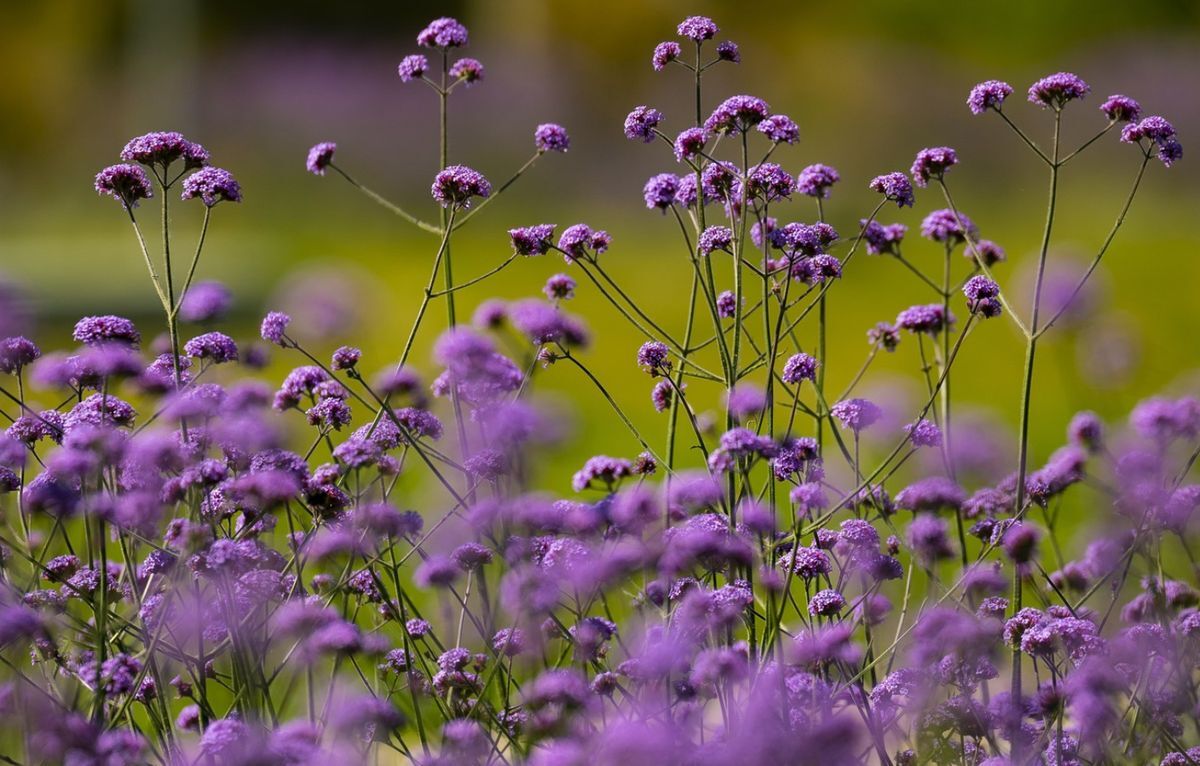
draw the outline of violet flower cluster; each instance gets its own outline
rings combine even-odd
[[[1200,398],[1146,398],[1122,424],[1079,412],[1056,452],[1036,457],[1028,436],[1037,342],[1062,315],[1043,305],[1040,277],[1029,312],[1014,311],[996,272],[1005,256],[956,205],[949,183],[971,177],[971,158],[943,145],[920,150],[910,168],[853,181],[826,163],[799,165],[783,155],[801,138],[797,122],[751,94],[724,98],[705,114],[704,73],[742,57],[710,18],[692,16],[652,52],[652,68],[688,71],[697,111],[682,118],[638,105],[623,123],[626,137],[662,154],[641,200],[678,233],[691,296],[685,317],[665,317],[607,270],[610,250],[636,251],[597,225],[495,221],[495,238],[513,252],[484,275],[454,275],[451,240],[546,154],[569,149],[567,130],[549,122],[535,127],[533,157],[503,185],[449,158],[449,97],[483,78],[482,63],[452,55],[468,44],[468,29],[450,17],[432,21],[397,68],[401,81],[427,83],[439,101],[440,141],[427,222],[356,181],[324,141],[306,156],[311,174],[334,175],[430,237],[430,277],[403,346],[381,359],[350,345],[316,347],[298,340],[288,313],[266,312],[256,339],[221,331],[233,297],[218,281],[194,281],[213,209],[243,199],[237,180],[177,132],[136,137],[94,183],[125,210],[165,314],[165,331],[112,314],[81,318],[71,350],[46,353],[24,336],[0,338],[0,505],[6,520],[0,539],[0,741],[6,763],[296,764],[398,762],[457,765],[806,764],[1067,764],[1200,762],[1200,600],[1193,557],[1199,504]],[[1113,130],[1140,155],[1134,193],[1153,158],[1169,167],[1183,156],[1174,127],[1123,95],[1107,99],[1095,137],[1071,151],[1059,130],[1092,89],[1077,76],[1060,72],[1029,87],[1034,117],[1054,122],[1052,144],[1039,144],[1011,119],[1013,86],[991,79],[969,92],[971,113],[994,113],[1054,178],[1083,150]],[[1017,444],[984,472],[971,457],[987,436],[965,430],[952,393],[962,347],[1006,321],[1022,335],[1027,353]],[[881,309],[856,370],[829,369],[829,303],[852,299],[856,271],[895,267],[921,298]],[[607,410],[620,452],[592,455],[569,476],[547,477],[539,470],[567,436],[540,394],[548,376],[561,377]],[[588,356],[589,330],[567,308],[582,293],[597,296],[644,338],[623,363],[646,374],[642,414],[626,412]],[[463,293],[505,268],[561,256],[560,273],[527,280],[529,298],[479,301],[470,315],[459,314]],[[908,363],[925,390],[916,407],[871,400],[861,390],[882,350]],[[204,214],[194,255],[173,262],[168,199],[174,186]],[[847,182],[879,194],[865,217],[833,208]],[[162,250],[148,246],[137,215],[151,199],[162,205]],[[1124,221],[1129,201],[1074,292],[1084,288]],[[265,347],[294,367],[280,378],[261,372]],[[879,214],[920,205],[922,221],[883,223]],[[431,360],[413,358],[416,337],[433,339]],[[444,323],[428,317],[435,302],[446,306]],[[637,427],[658,417],[660,434]]]

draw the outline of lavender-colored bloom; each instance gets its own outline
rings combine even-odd
[[[595,482],[600,482],[611,491],[614,486],[622,479],[632,475],[632,466],[627,460],[600,455],[589,458],[581,469],[575,473],[572,479],[572,486],[576,492],[580,492],[589,487]]]
[[[537,126],[534,135],[536,149],[540,152],[554,151],[559,152],[567,152],[570,144],[568,133],[564,127],[555,123],[544,123]]]
[[[643,197],[648,209],[659,209],[665,212],[673,203],[678,189],[679,177],[669,173],[663,173],[651,177],[646,183],[643,190]]]
[[[952,326],[955,322],[955,317],[951,314],[947,316],[941,304],[914,305],[902,311],[897,317],[896,324],[899,328],[915,333],[923,333],[931,335],[937,335],[948,325]]]
[[[836,169],[830,166],[818,163],[808,166],[801,171],[796,180],[796,190],[807,196],[822,198],[828,198],[833,185],[840,180],[840,176]]]
[[[424,55],[418,54],[413,54],[404,57],[398,66],[398,74],[402,82],[409,82],[421,78],[429,68],[428,60]]]
[[[768,404],[765,392],[760,387],[752,383],[744,382],[735,385],[726,395],[726,406],[732,416],[738,420],[744,420],[760,413]]]
[[[1162,117],[1155,115],[1147,117],[1136,123],[1130,123],[1123,128],[1120,141],[1128,143],[1139,142],[1143,139],[1149,139],[1157,145],[1157,156],[1168,168],[1182,157],[1182,147],[1176,138],[1175,130],[1172,124]]]
[[[868,400],[859,398],[836,402],[830,409],[830,414],[840,422],[844,428],[848,428],[857,433],[868,428],[879,420],[883,415],[881,408]]]
[[[716,305],[718,316],[722,318],[732,318],[736,315],[737,301],[735,294],[731,291],[726,290],[718,295],[716,301]]]
[[[670,381],[664,378],[654,385],[651,395],[651,401],[656,411],[663,412],[669,409],[674,395],[674,387]]]
[[[117,164],[105,168],[96,175],[93,186],[99,194],[110,196],[121,202],[125,208],[130,209],[137,206],[139,200],[151,198],[153,194],[149,180],[142,168],[131,164]]]
[[[797,514],[802,517],[810,517],[828,507],[829,501],[820,483],[816,482],[805,482],[794,487],[788,497],[796,508]]]
[[[532,226],[512,229],[508,231],[514,250],[518,254],[526,256],[544,255],[550,249],[555,226],[551,224],[541,224]]]
[[[1102,421],[1096,413],[1088,411],[1082,411],[1074,415],[1067,429],[1068,440],[1074,445],[1085,449],[1092,453],[1098,453],[1104,446],[1104,429]]]
[[[921,232],[923,236],[937,242],[955,244],[962,242],[968,238],[973,241],[978,238],[978,229],[967,215],[948,209],[940,209],[932,212],[923,219],[921,226]]]
[[[1017,565],[1025,565],[1036,556],[1037,548],[1041,535],[1037,528],[1030,524],[1017,522],[1007,528],[1002,539],[1002,546],[1007,556]]]
[[[777,114],[768,117],[757,125],[757,130],[774,143],[782,143],[793,144],[799,140],[799,126],[786,115]]]
[[[153,132],[131,139],[121,151],[120,156],[123,161],[140,163],[146,165],[159,165],[165,167],[180,159],[185,160],[185,169],[194,169],[207,165],[209,154],[203,147],[187,140],[180,133],[172,131]]]
[[[206,206],[210,208],[222,201],[242,202],[242,195],[240,185],[228,170],[214,167],[205,167],[184,179],[182,186],[181,199],[186,200],[196,198],[200,198]]]
[[[813,595],[808,604],[809,615],[831,617],[837,615],[846,605],[846,599],[834,589],[824,589]]]
[[[1130,423],[1138,434],[1145,438],[1164,443],[1181,438],[1194,438],[1200,430],[1200,407],[1195,399],[1188,397],[1176,400],[1154,397],[1139,402],[1134,408],[1129,417]]]
[[[671,41],[667,41],[658,44],[653,51],[652,60],[652,65],[655,71],[662,71],[671,61],[675,61],[681,54],[681,49],[678,43]]]
[[[736,95],[727,99],[718,106],[704,123],[704,127],[712,132],[734,134],[742,133],[759,124],[769,116],[769,105],[760,98],[747,95]]]
[[[468,167],[461,165],[452,165],[439,172],[436,176],[432,186],[431,193],[434,199],[443,207],[469,208],[472,197],[487,198],[491,192],[491,185],[483,175]]]
[[[450,68],[448,73],[451,78],[462,81],[468,86],[483,79],[484,75],[484,68],[480,61],[473,58],[463,58],[456,61]]]
[[[1044,77],[1031,85],[1028,92],[1028,100],[1032,103],[1045,107],[1062,108],[1067,102],[1085,97],[1090,92],[1090,86],[1080,78],[1072,73],[1061,72]]]
[[[640,140],[645,143],[649,143],[654,140],[656,128],[662,119],[662,115],[659,111],[648,106],[643,105],[637,107],[629,113],[624,123],[624,132],[626,137],[631,140]]]
[[[815,358],[805,353],[797,353],[789,358],[785,363],[782,373],[782,379],[789,384],[798,385],[804,380],[815,381],[817,369],[819,364]]]
[[[276,345],[286,347],[286,329],[292,318],[283,312],[272,311],[267,313],[261,323],[260,334],[263,339]]]
[[[77,341],[86,345],[95,346],[111,343],[136,347],[140,342],[141,337],[133,322],[125,318],[112,315],[84,317],[76,323],[73,333],[73,338]]]
[[[866,243],[866,250],[868,254],[886,254],[899,255],[901,244],[909,228],[903,224],[897,223],[885,225],[873,220],[868,221],[864,219],[860,221],[860,225],[864,227],[862,236]]]
[[[573,298],[576,285],[576,281],[568,275],[564,274],[555,274],[548,279],[543,288],[543,293],[551,300],[567,300]]]
[[[673,150],[677,161],[690,160],[696,158],[704,148],[709,138],[708,132],[699,126],[682,130],[673,143]]]
[[[814,579],[822,575],[829,574],[832,570],[832,565],[828,554],[818,548],[801,546],[789,552],[780,558],[779,565],[786,570],[790,568],[795,574],[807,580]]]
[[[1113,122],[1135,122],[1141,115],[1141,106],[1137,101],[1125,95],[1113,94],[1098,108]]]
[[[584,257],[589,248],[597,254],[604,252],[612,241],[610,237],[605,231],[594,231],[585,224],[574,224],[563,231],[559,239],[558,248],[564,252],[564,257],[568,263]]]
[[[955,150],[949,147],[934,147],[920,150],[917,154],[911,169],[911,173],[914,183],[920,187],[925,187],[930,179],[940,179],[949,168],[957,164],[958,160]]]
[[[413,575],[414,582],[419,586],[424,588],[433,587],[447,587],[455,582],[462,570],[451,558],[441,555],[431,555],[418,566]]]
[[[734,63],[740,63],[740,50],[738,44],[732,41],[727,40],[718,44],[716,49],[718,60]]]
[[[1000,110],[1001,105],[1006,98],[1012,94],[1013,90],[1009,84],[998,80],[989,80],[980,83],[972,88],[967,101],[968,107],[973,114],[978,115],[990,109]]]
[[[930,565],[939,560],[952,557],[954,553],[954,549],[949,539],[948,526],[944,520],[928,514],[918,514],[910,524],[907,533],[907,541],[916,556],[922,560],[926,565]]]
[[[1006,260],[1006,252],[1001,246],[990,240],[979,240],[972,242],[971,246],[967,247],[964,252],[964,257],[973,260],[977,258],[988,268]]]
[[[335,142],[322,142],[315,145],[309,150],[306,161],[306,167],[309,172],[316,175],[324,175],[327,167],[331,165],[337,146]]]
[[[760,199],[766,203],[788,198],[796,186],[795,179],[776,163],[764,162],[749,169],[745,181],[745,194],[748,199]]]
[[[641,346],[637,353],[637,365],[653,376],[664,375],[670,371],[671,367],[668,347],[663,343],[656,341],[648,341]]]
[[[893,352],[899,344],[900,339],[898,326],[885,322],[879,322],[867,332],[868,342],[873,346],[877,346],[882,348],[889,352]]]
[[[691,16],[684,19],[678,26],[677,31],[680,36],[690,39],[698,43],[711,39],[719,32],[719,28],[710,18],[702,16]]]
[[[446,49],[466,46],[468,41],[468,32],[465,26],[453,18],[447,17],[441,17],[429,23],[417,36],[416,40],[418,45],[425,47]]]
[[[194,284],[189,288],[181,303],[179,314],[181,318],[188,322],[201,323],[213,321],[221,318],[228,312],[232,299],[230,292],[222,283],[213,281],[207,281]]]
[[[941,429],[932,421],[923,418],[905,426],[904,430],[910,441],[914,447],[940,447],[943,440]]]
[[[728,252],[732,246],[733,233],[730,228],[723,226],[708,226],[701,234],[698,241],[700,254],[709,255],[716,250],[723,250]]]
[[[41,351],[33,342],[21,336],[0,339],[0,372],[11,374],[16,374],[41,356]]]
[[[986,318],[991,318],[999,315],[1003,309],[999,299],[1000,288],[994,281],[983,275],[977,275],[967,280],[962,290],[968,301],[968,307],[971,313]]]
[[[236,361],[238,357],[238,352],[236,344],[229,336],[219,332],[210,332],[191,339],[184,346],[185,353],[190,357],[209,360],[214,363],[223,363]]]
[[[944,508],[959,509],[967,499],[965,491],[954,481],[945,477],[935,476],[919,480],[901,490],[895,497],[895,504],[898,508],[915,511],[936,511]]]
[[[887,200],[895,202],[899,208],[907,206],[913,207],[915,200],[912,184],[904,174],[898,171],[874,177],[869,184],[869,189],[884,195]]]

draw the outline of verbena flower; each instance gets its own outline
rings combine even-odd
[[[671,62],[679,58],[681,54],[681,49],[678,43],[670,41],[666,41],[658,44],[653,51],[652,60],[652,65],[655,71],[662,71]]]
[[[95,178],[94,187],[98,193],[110,196],[119,201],[128,209],[136,207],[139,200],[151,198],[153,194],[149,180],[143,170],[138,166],[129,164],[118,164],[106,168],[99,172]]]
[[[540,152],[554,151],[559,152],[566,152],[569,148],[569,137],[565,127],[555,123],[544,123],[537,126],[534,136],[536,149]]]
[[[477,171],[462,165],[451,165],[437,174],[432,185],[432,197],[443,207],[469,208],[473,198],[478,197],[485,198],[490,196],[492,187],[485,177]]]
[[[643,190],[643,195],[647,208],[666,211],[674,202],[679,184],[679,178],[673,174],[663,173],[651,177],[646,183]]]
[[[870,189],[884,195],[887,200],[895,202],[900,209],[906,206],[913,207],[915,200],[912,185],[904,174],[896,172],[874,177],[869,184]]]
[[[677,32],[682,37],[690,39],[698,43],[712,39],[719,32],[719,28],[712,19],[702,16],[691,16],[686,18],[678,25]]]
[[[785,115],[776,114],[768,117],[757,125],[756,129],[774,143],[780,143],[795,144],[799,139],[799,127],[795,122]]]
[[[692,127],[684,130],[678,135],[673,144],[673,150],[677,161],[690,160],[699,156],[708,141],[709,135],[705,129],[698,127]]]
[[[702,232],[699,238],[699,250],[703,255],[708,255],[717,250],[723,250],[729,253],[733,239],[733,232],[729,227],[721,226],[709,226]]]
[[[337,148],[337,144],[333,142],[322,142],[315,145],[309,150],[306,161],[306,167],[308,172],[318,175],[325,175],[325,169],[332,163],[334,154]]]
[[[917,154],[911,169],[912,180],[918,187],[926,187],[930,179],[941,179],[947,170],[959,162],[955,150],[949,147],[934,147],[920,150]]]
[[[213,281],[203,281],[193,284],[184,296],[181,302],[179,314],[184,321],[199,323],[211,322],[223,318],[232,306],[232,296],[229,291],[222,283]]]
[[[555,226],[551,224],[541,224],[508,230],[516,254],[527,256],[543,255],[547,253],[552,244]]]
[[[763,122],[769,115],[769,108],[766,102],[757,97],[745,95],[736,95],[725,100],[713,111],[704,124],[705,129],[715,133],[738,134],[745,132]]]
[[[803,169],[797,177],[796,182],[796,190],[807,196],[822,198],[828,198],[833,185],[840,180],[840,176],[836,169],[824,164],[814,164]]]
[[[1060,72],[1042,78],[1031,85],[1028,92],[1028,100],[1032,103],[1045,107],[1060,109],[1070,101],[1084,98],[1090,91],[1090,86],[1079,77],[1071,73]]]
[[[639,106],[629,113],[624,123],[624,132],[626,137],[631,140],[639,140],[645,143],[653,142],[655,135],[655,130],[662,119],[662,114],[657,110],[647,106]]]
[[[240,185],[228,171],[214,167],[206,167],[184,179],[182,187],[181,199],[186,200],[196,198],[200,198],[206,206],[211,208],[221,201],[242,202],[242,195]]]
[[[429,67],[428,59],[423,55],[419,54],[413,54],[404,57],[398,66],[398,74],[402,82],[408,82],[419,79],[424,76]]]
[[[980,83],[972,88],[967,100],[968,107],[973,114],[981,114],[990,109],[999,110],[1004,100],[1012,94],[1013,90],[1009,84],[998,80],[989,80]]]
[[[1109,119],[1115,122],[1132,122],[1138,120],[1141,114],[1141,106],[1137,101],[1125,95],[1113,94],[1098,107]]]
[[[456,61],[449,69],[448,73],[450,77],[456,80],[460,80],[468,86],[482,80],[484,76],[484,68],[481,62],[473,58],[463,58]]]
[[[831,406],[830,414],[840,422],[842,426],[857,433],[868,428],[880,420],[883,414],[882,408],[866,399],[857,398],[838,402]]]
[[[150,133],[131,139],[121,151],[120,158],[127,162],[135,162],[150,166],[164,168],[179,160],[183,160],[185,169],[200,168],[207,164],[209,157],[208,153],[203,147],[188,140],[179,133],[171,131]]]
[[[425,47],[446,49],[465,46],[468,42],[468,32],[466,27],[453,18],[443,17],[430,22],[417,36],[416,40],[418,45]]]

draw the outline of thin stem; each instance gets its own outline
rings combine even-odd
[[[331,162],[327,165],[334,170],[352,185],[378,204],[406,221],[431,234],[441,234],[441,230],[436,226],[421,220],[409,213],[358,181],[337,165]]]

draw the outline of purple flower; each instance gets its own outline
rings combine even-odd
[[[757,125],[757,130],[774,143],[782,143],[793,144],[799,140],[799,126],[786,115],[777,114],[768,117]]]
[[[16,374],[41,356],[41,351],[34,343],[25,337],[18,336],[0,339],[0,371],[9,374]]]
[[[740,51],[738,46],[735,42],[726,40],[718,44],[716,49],[719,60],[726,61],[733,63],[740,63]]]
[[[911,169],[911,173],[914,183],[920,187],[926,187],[930,179],[941,179],[946,171],[958,162],[955,150],[949,147],[934,147],[920,150],[917,154]]]
[[[889,352],[893,352],[898,345],[900,340],[898,328],[894,325],[884,322],[879,322],[867,332],[868,342],[873,346],[878,346]]]
[[[662,118],[662,114],[657,110],[642,104],[629,113],[624,123],[624,132],[626,137],[631,140],[640,140],[645,143],[653,142],[655,135],[655,131]]]
[[[900,209],[905,206],[913,207],[915,200],[912,184],[904,174],[899,172],[893,172],[873,178],[869,185],[870,190],[883,194],[888,201],[894,201]]]
[[[212,207],[221,201],[242,202],[242,197],[240,185],[229,172],[223,169],[214,167],[206,167],[194,173],[183,181],[181,199],[186,200],[199,197],[207,207]]]
[[[941,429],[933,422],[923,418],[905,426],[904,430],[910,441],[914,447],[940,447],[943,441]]]
[[[409,82],[421,78],[428,69],[429,65],[426,56],[419,54],[414,54],[404,57],[398,66],[398,74],[402,82]]]
[[[73,339],[88,346],[95,346],[112,343],[136,347],[140,342],[141,337],[133,322],[125,318],[111,315],[85,317],[79,320],[75,326],[73,334]]]
[[[678,43],[671,41],[667,41],[658,44],[653,51],[652,60],[652,65],[655,71],[662,71],[668,63],[677,59],[681,54],[681,49]]]
[[[306,167],[309,172],[316,175],[324,175],[326,168],[332,164],[333,157],[338,145],[333,142],[322,142],[315,145],[309,150],[306,161]]]
[[[796,186],[795,179],[776,163],[764,162],[749,169],[745,182],[745,191],[748,199],[760,199],[766,203],[788,198]]]
[[[994,281],[983,275],[976,275],[967,280],[963,287],[963,292],[968,300],[968,307],[971,313],[986,318],[998,317],[1003,309],[998,297],[1000,292],[999,287]]]
[[[857,433],[868,428],[879,420],[883,414],[881,408],[868,400],[859,398],[836,402],[830,409],[830,414],[840,422],[844,428],[848,428]]]
[[[780,558],[779,565],[785,569],[791,568],[795,574],[807,580],[813,579],[822,575],[829,574],[832,570],[832,565],[828,554],[818,548],[800,546]]]
[[[108,195],[121,202],[127,210],[137,206],[138,200],[151,198],[153,194],[149,180],[142,168],[131,164],[118,164],[104,168],[95,176],[94,187],[99,194]]]
[[[534,132],[535,146],[538,152],[552,151],[565,152],[569,150],[569,137],[565,127],[555,123],[544,123],[538,125]]]
[[[595,482],[601,482],[610,493],[620,480],[633,475],[631,463],[627,460],[600,455],[588,459],[580,470],[575,473],[572,479],[572,487],[577,492],[581,492],[591,486]]]
[[[730,228],[723,226],[709,226],[701,234],[698,241],[700,254],[709,255],[716,250],[722,250],[729,252],[732,245],[733,233]]]
[[[1139,142],[1144,138],[1153,141],[1158,147],[1158,158],[1168,167],[1182,157],[1182,147],[1176,138],[1175,130],[1172,124],[1162,117],[1155,115],[1147,117],[1136,123],[1130,123],[1123,128],[1120,141],[1128,143]]]
[[[726,395],[726,406],[732,416],[739,421],[755,416],[765,408],[768,404],[765,392],[754,383],[744,382],[735,385]]]
[[[986,266],[990,267],[1006,260],[1006,252],[1001,246],[989,240],[979,240],[973,242],[971,247],[965,249],[964,254],[965,257],[972,260],[977,256]]]
[[[651,177],[646,183],[643,190],[643,196],[648,209],[659,209],[665,211],[673,204],[679,184],[678,176],[668,173],[663,173]]]
[[[782,373],[782,379],[789,384],[798,385],[804,380],[815,381],[818,365],[818,361],[813,357],[805,353],[797,353],[789,358],[785,363]]]
[[[120,153],[120,158],[127,162],[136,162],[146,165],[159,165],[165,167],[180,159],[185,160],[185,169],[193,169],[202,167],[208,163],[209,154],[202,146],[189,141],[178,132],[167,131],[149,133],[130,140]]]
[[[1000,110],[1001,105],[1006,98],[1012,94],[1013,90],[1009,84],[998,80],[990,80],[979,83],[971,89],[967,102],[972,114],[979,115],[990,109]]]
[[[798,514],[803,517],[811,517],[814,513],[822,511],[828,507],[828,498],[819,482],[807,482],[798,485],[792,489],[789,495],[792,504],[796,506]]]
[[[532,226],[512,229],[508,231],[514,250],[518,254],[526,256],[544,255],[551,248],[555,225],[550,224],[541,224]]]
[[[653,376],[668,374],[672,366],[669,357],[669,348],[664,344],[657,341],[648,341],[641,346],[637,353],[637,364],[644,370]]]
[[[968,216],[949,209],[941,209],[932,212],[923,219],[921,226],[922,236],[937,242],[954,244],[962,242],[969,237],[973,242],[978,236],[978,229]]]
[[[1081,447],[1093,453],[1098,452],[1104,445],[1104,428],[1102,422],[1096,412],[1084,411],[1076,414],[1071,420],[1067,430],[1069,440],[1071,444]]]
[[[286,329],[292,318],[283,312],[272,311],[267,313],[261,324],[260,332],[262,339],[277,345],[286,347]]]
[[[813,164],[803,169],[797,177],[796,186],[797,191],[804,195],[819,198],[828,198],[833,185],[840,180],[840,176],[835,168],[822,164]]]
[[[673,150],[677,161],[689,160],[697,157],[704,148],[709,138],[708,132],[699,126],[682,130],[673,143]]]
[[[446,587],[454,583],[462,571],[452,559],[443,555],[431,555],[417,567],[413,575],[414,582],[419,586],[424,588],[433,587]]]
[[[1138,120],[1141,113],[1141,106],[1137,101],[1124,95],[1114,94],[1109,97],[1099,108],[1109,119],[1115,122],[1132,122]]]
[[[228,336],[219,332],[210,332],[191,339],[184,346],[185,353],[190,357],[209,360],[216,364],[237,361],[238,353],[236,343]]]
[[[902,311],[897,317],[896,324],[899,328],[915,333],[923,333],[931,335],[936,335],[948,325],[953,325],[955,321],[953,314],[947,316],[941,304],[914,305]]]
[[[863,238],[866,243],[867,254],[887,254],[898,255],[900,251],[900,245],[909,227],[899,223],[884,225],[874,220],[868,221],[864,219],[859,224],[865,227],[863,231]]]
[[[232,297],[228,289],[221,283],[213,281],[206,281],[193,284],[184,296],[180,306],[179,316],[186,321],[196,323],[210,322],[222,318],[228,311],[232,301]]]
[[[928,566],[939,560],[952,557],[954,553],[954,549],[949,539],[947,522],[930,514],[918,514],[909,525],[907,532],[907,541],[916,556]]]
[[[759,124],[769,116],[769,108],[766,102],[759,98],[747,95],[736,95],[727,99],[718,106],[704,123],[704,127],[712,132],[735,134],[742,133]]]
[[[480,61],[473,58],[463,58],[456,61],[450,68],[448,73],[451,78],[462,81],[468,86],[483,79],[484,75],[484,68]]]
[[[543,293],[551,300],[567,300],[573,298],[576,285],[575,280],[566,274],[556,274],[549,277],[543,288]]]
[[[487,198],[491,192],[491,185],[483,175],[468,167],[461,165],[452,165],[439,172],[436,176],[431,191],[433,198],[443,207],[469,208],[472,197]]]
[[[957,483],[947,477],[935,476],[919,480],[901,490],[895,497],[895,506],[904,510],[921,511],[935,511],[944,508],[956,509],[961,507],[966,500],[966,493]]]
[[[332,354],[331,365],[332,369],[337,370],[349,370],[355,368],[361,357],[361,350],[357,348],[349,346],[341,346]]]
[[[718,295],[716,301],[717,314],[722,318],[733,318],[736,314],[737,302],[735,294],[731,291],[727,290]]]
[[[1007,528],[1002,539],[1002,546],[1007,556],[1017,565],[1026,565],[1035,557],[1041,536],[1037,528],[1030,524],[1017,522]]]
[[[691,16],[684,19],[678,26],[677,31],[680,36],[690,39],[698,43],[711,39],[719,32],[719,28],[710,18],[702,16]]]
[[[824,616],[829,617],[836,616],[846,605],[846,600],[838,591],[830,589],[824,589],[813,595],[808,604],[808,610],[811,616]]]
[[[1062,108],[1067,102],[1085,97],[1090,92],[1090,86],[1075,74],[1061,72],[1044,77],[1031,85],[1028,92],[1028,100],[1032,103],[1045,107]]]
[[[425,47],[446,49],[465,46],[468,41],[468,32],[466,27],[453,18],[443,17],[430,22],[417,36],[416,40],[418,45]]]

